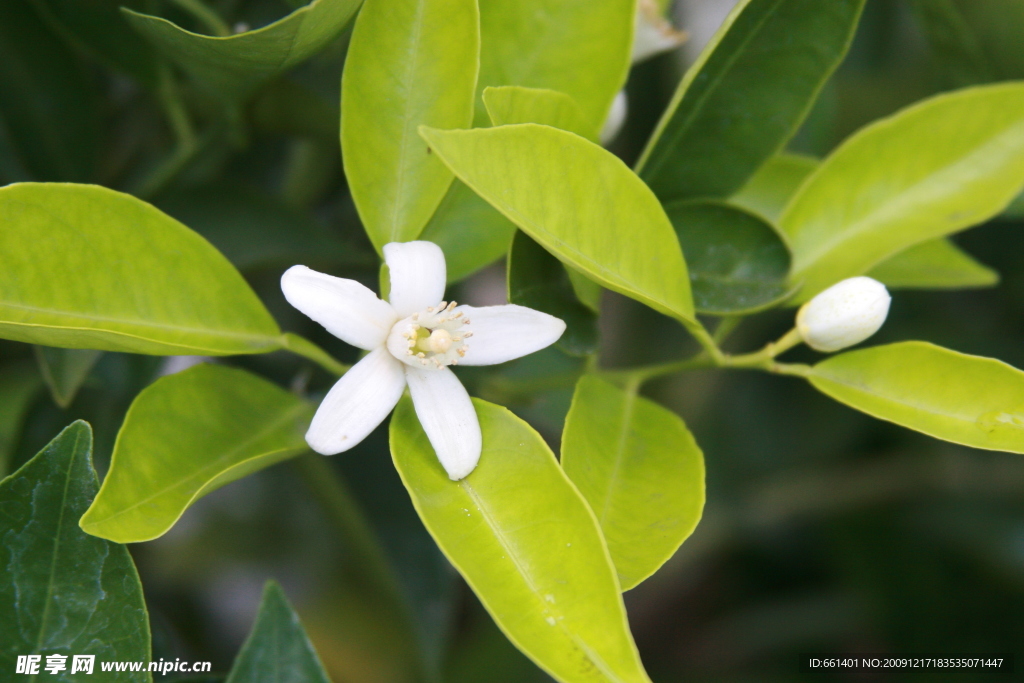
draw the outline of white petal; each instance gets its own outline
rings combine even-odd
[[[406,366],[406,376],[417,415],[442,465],[452,480],[462,479],[472,472],[480,458],[482,439],[479,423],[472,401],[462,384],[448,368],[418,368]]]
[[[414,241],[405,243],[389,243],[383,247],[384,256],[390,272],[390,281],[391,289],[389,299],[400,319],[437,304],[443,299],[446,281],[446,267],[444,255],[440,247],[429,241]]]
[[[655,55],[674,49],[686,41],[687,34],[676,30],[663,16],[657,3],[652,0],[640,0],[637,7],[636,23],[632,53],[632,63],[635,64]]]
[[[384,348],[380,346],[354,365],[331,389],[320,405],[306,434],[306,440],[312,449],[324,455],[331,455],[350,449],[359,443],[382,422],[397,403],[405,387],[404,366]]]
[[[624,90],[620,90],[615,97],[610,110],[602,127],[599,138],[602,145],[606,145],[616,138],[622,127],[626,119],[628,108],[628,102],[626,94]]]
[[[466,327],[473,335],[467,341],[468,352],[459,361],[459,365],[489,365],[505,362],[535,352],[548,346],[558,340],[567,327],[561,319],[523,306],[509,305],[483,307],[459,306],[454,311],[462,311],[470,324]]]
[[[348,343],[363,349],[372,350],[383,344],[391,328],[399,318],[390,304],[381,300],[368,288],[353,280],[334,277],[298,265],[290,268],[283,274],[281,281],[282,290],[288,302],[303,313],[326,328],[330,333]]]

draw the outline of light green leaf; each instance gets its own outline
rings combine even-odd
[[[507,253],[516,230],[516,225],[495,209],[460,180],[456,178],[420,236],[424,240],[431,241],[441,246],[446,258],[448,282],[458,281],[497,260]]]
[[[0,5],[0,105],[0,128],[6,128],[11,145],[32,179],[83,182],[92,179],[102,129],[95,83],[91,73],[83,67],[80,59],[38,17],[29,0],[4,0]]]
[[[265,586],[256,622],[235,661],[225,683],[331,683],[307,635],[281,587],[275,581],[269,581]]]
[[[569,278],[566,268],[527,235],[517,231],[506,263],[508,302],[543,311],[566,322],[566,330],[556,343],[559,348],[573,356],[586,356],[596,351],[598,346],[597,317],[592,309],[585,305],[578,299]]]
[[[0,366],[0,478],[7,475],[9,462],[22,429],[22,424],[33,399],[42,385],[42,380],[34,363],[28,362],[13,362]]]
[[[934,97],[860,130],[840,146],[804,184],[779,221],[788,237],[794,258],[791,283],[804,283],[799,298],[804,301],[839,280],[865,273],[881,261],[916,244],[983,222],[1002,211],[1024,186],[1024,83],[1009,83],[962,90]]]
[[[526,88],[517,86],[487,87],[483,93],[483,101],[492,124],[496,126],[525,123],[537,123],[575,133],[592,141],[597,141],[597,131],[590,127],[577,103],[569,96],[563,93],[546,89]]]
[[[817,159],[796,154],[782,153],[771,158],[762,165],[741,190],[730,198],[729,202],[758,214],[775,224],[781,216],[787,204],[802,184],[821,164]]]
[[[684,77],[638,163],[636,170],[662,200],[711,197],[726,198],[744,185],[757,169],[786,143],[809,112],[821,88],[842,59],[851,43],[865,0],[745,0],[739,3]]]
[[[145,0],[32,0],[40,15],[71,43],[109,65],[126,73],[148,86],[154,87],[158,79],[158,57],[150,45],[129,25],[121,11],[122,7],[139,9],[146,4]]]
[[[982,449],[1024,453],[1024,372],[997,360],[963,354],[923,342],[905,342],[839,354],[809,368],[808,379],[819,390],[836,400],[875,417],[948,441]]]
[[[280,347],[280,330],[258,298],[230,263],[200,236],[141,200],[99,186],[25,183],[0,187],[0,253],[5,254],[4,268],[0,269],[0,337],[43,345],[163,355],[174,354],[224,355],[268,352]]]
[[[203,364],[158,380],[138,395],[127,414],[117,438],[109,470],[98,496],[80,521],[87,533],[121,543],[151,540],[164,534],[197,499],[226,484],[308,450],[303,436],[315,408],[294,395],[246,371],[214,365]]]
[[[869,276],[882,282],[890,288],[940,289],[956,289],[993,286],[999,282],[999,274],[976,260],[943,237],[916,245],[874,267],[868,272]]]
[[[476,0],[418,0],[396,3],[385,0],[367,0],[356,21],[342,79],[341,143],[347,180],[366,231],[379,252],[385,243],[417,239],[452,183],[452,175],[416,134],[420,124],[448,128],[465,128],[471,125],[479,62],[479,17]]]
[[[75,522],[97,491],[98,482],[91,463],[92,433],[88,424],[79,420],[68,427],[25,465],[0,483],[0,565],[5,569],[5,580],[0,583],[0,668],[6,678],[14,676],[17,655],[43,654],[40,674],[25,680],[81,681],[89,678],[79,673],[71,676],[72,655],[95,655],[94,677],[110,683],[139,683],[152,681],[149,672],[100,672],[100,662],[123,661],[147,662],[150,658],[150,632],[142,588],[127,548],[83,533]],[[56,675],[43,672],[46,654],[66,655],[66,670]]]
[[[238,100],[246,97],[264,83],[299,64],[320,51],[343,30],[359,7],[361,0],[315,0],[279,20],[259,29],[226,36],[208,36],[187,31],[162,18],[125,10],[127,21],[161,53],[206,86],[215,94],[229,100]]]
[[[480,3],[481,39],[479,93],[489,86],[519,86],[549,89],[567,94],[579,105],[591,131],[599,131],[616,93],[623,87],[630,67],[634,26],[635,0],[607,0],[597,3],[587,0],[487,0]],[[477,112],[476,125],[486,125],[486,117],[481,106]]]
[[[672,226],[653,193],[616,156],[574,134],[534,123],[464,131],[445,131],[423,128],[420,133],[457,176],[519,227],[565,263],[575,267],[605,287],[634,298],[663,313],[684,320],[692,320],[694,314],[686,265]]]
[[[672,222],[686,256],[695,306],[699,312],[714,314],[736,314],[753,312],[782,301],[792,291],[785,281],[791,260],[788,249],[774,228],[761,217],[723,202],[707,201],[683,201],[666,204],[665,210]]]
[[[989,286],[998,282],[998,274],[980,263],[945,238],[938,238],[910,248],[887,259],[870,270],[867,274],[893,288],[952,289]],[[813,158],[789,154],[783,154],[772,158],[756,173],[742,190],[732,197],[729,201],[777,222],[786,206],[802,184],[821,164]],[[691,257],[690,268],[694,267]]]
[[[631,638],[617,580],[594,516],[575,487],[571,484],[541,437],[531,427],[502,407],[474,399],[483,434],[483,450],[479,466],[464,480],[452,483],[438,461],[416,417],[411,401],[404,397],[393,416],[390,431],[392,456],[420,516],[444,553],[472,587],[496,622],[514,644],[557,680],[570,683],[597,681],[648,681]]]
[[[41,346],[36,345],[34,349],[39,368],[54,401],[62,408],[67,408],[71,403],[103,352],[89,349],[70,349]]]
[[[670,558],[696,527],[701,517],[705,500],[704,465],[703,454],[684,423],[677,415],[631,391],[624,391],[592,375],[585,375],[579,380],[565,425],[562,442],[562,467],[589,503],[599,521],[623,589],[628,591],[650,576]]]

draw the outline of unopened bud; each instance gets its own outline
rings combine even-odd
[[[871,278],[862,276],[844,280],[823,291],[802,306],[797,315],[796,324],[802,338],[813,349],[824,352],[833,352],[857,344],[873,335],[884,323],[889,309],[891,297],[883,284]]]

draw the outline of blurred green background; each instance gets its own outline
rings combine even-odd
[[[980,672],[813,676],[799,672],[798,655],[804,652],[1016,652],[1024,646],[1024,462],[1019,455],[973,451],[870,419],[824,398],[799,380],[753,373],[707,371],[658,380],[645,393],[683,416],[705,451],[709,502],[697,532],[658,574],[625,596],[643,662],[655,681],[969,681],[995,678]],[[284,328],[306,335],[343,360],[356,360],[352,350],[285,304],[278,287],[280,273],[295,262],[375,284],[378,264],[345,188],[337,139],[339,82],[347,36],[240,108],[226,108],[217,98],[183,81],[181,93],[196,126],[196,142],[183,152],[153,90],[87,47],[66,40],[39,12],[46,2],[2,0],[0,9],[0,184],[25,180],[92,182],[139,194],[211,240],[240,268]],[[326,461],[287,463],[234,483],[202,500],[162,539],[132,546],[153,618],[154,657],[208,660],[225,672],[252,622],[264,580],[273,576],[285,586],[336,683],[413,681],[413,645],[365,581],[309,484],[323,462],[343,475],[367,523],[385,549],[416,626],[416,638],[438,682],[508,683],[550,680],[507,642],[425,533],[391,465],[383,427],[354,450]],[[933,93],[976,83],[1024,77],[1024,0],[870,0],[853,48],[790,149],[821,157],[859,126]],[[954,292],[895,292],[888,322],[871,344],[917,338],[1024,367],[1024,224],[1004,217],[954,239],[1003,278],[994,289]],[[32,347],[3,341],[0,345],[0,446],[16,468],[76,417],[89,420],[96,430],[98,469],[103,473],[125,410],[141,388],[187,360],[103,353],[70,406],[60,409],[40,383]],[[675,23],[692,34],[685,49],[635,66],[628,85],[629,117],[611,148],[628,162],[635,160],[684,70],[733,4],[730,0],[677,0]],[[532,422],[555,448],[579,363],[551,348],[489,374],[460,370],[472,394],[506,405]],[[601,361],[610,368],[677,358],[691,347],[677,324],[623,297],[605,295]],[[326,392],[332,378],[298,358],[279,353],[231,360],[288,386]],[[211,0],[208,4],[232,24],[263,25],[293,9],[286,0]],[[744,324],[728,343],[732,351],[755,349],[792,326],[791,309],[762,315]],[[461,286],[459,302],[501,291],[503,274],[499,263]],[[128,3],[198,29],[179,3],[142,0]]]

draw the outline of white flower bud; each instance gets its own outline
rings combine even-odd
[[[883,284],[871,278],[862,276],[844,280],[823,291],[801,307],[796,318],[796,325],[803,340],[813,349],[824,352],[833,352],[857,344],[873,335],[884,323],[889,309],[891,297]]]
[[[625,90],[620,90],[617,94],[614,99],[599,136],[600,141],[602,145],[607,145],[616,137],[621,130],[626,119],[628,104]]]

